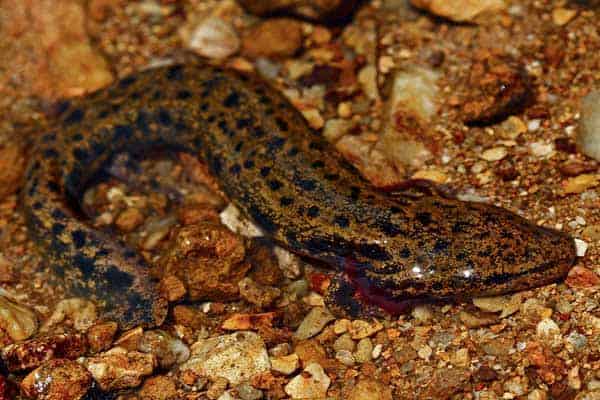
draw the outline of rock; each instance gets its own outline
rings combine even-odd
[[[239,0],[239,3],[250,12],[261,16],[265,16],[276,13],[287,13],[310,19],[322,21],[337,20],[348,16],[353,10],[358,1],[354,0],[263,0],[259,1],[249,0]]]
[[[569,9],[562,7],[558,7],[552,10],[552,19],[554,23],[559,26],[565,25],[573,19],[577,14],[577,10],[573,9]]]
[[[536,327],[536,331],[537,335],[541,338],[553,338],[561,335],[560,330],[558,325],[550,318],[544,318],[538,323]]]
[[[9,371],[21,371],[37,367],[46,361],[56,358],[74,359],[84,354],[87,349],[87,344],[84,336],[80,334],[61,334],[51,336],[33,339],[7,346],[2,349],[2,358]]]
[[[466,124],[491,124],[521,111],[524,106],[529,100],[531,96],[531,89],[528,76],[522,67],[509,61],[498,59],[489,59],[484,62],[477,62],[471,67],[469,76],[465,85],[469,91],[462,106],[463,118]]]
[[[393,400],[391,389],[389,385],[385,385],[381,382],[372,378],[365,377],[360,379],[356,386],[352,390],[348,400]]]
[[[507,149],[506,148],[502,146],[497,146],[499,147],[494,147],[486,150],[484,151],[480,154],[480,158],[481,158],[486,161],[493,162],[502,160],[508,153]]]
[[[154,376],[146,380],[139,392],[140,399],[149,400],[176,400],[180,398],[178,395],[175,381],[171,378],[163,375]]]
[[[461,391],[468,382],[470,377],[470,373],[468,369],[455,368],[449,369],[438,369],[434,372],[432,381],[429,384],[427,388],[427,396],[424,398],[451,398],[452,395]]]
[[[156,364],[155,356],[135,351],[129,351],[124,348],[118,347],[114,347],[108,351],[100,354],[94,357],[84,358],[83,363],[103,391],[123,389],[136,387],[140,385],[144,377],[151,375]]]
[[[123,232],[131,232],[141,225],[144,221],[145,218],[142,212],[137,208],[133,207],[129,207],[120,213],[115,222],[116,227]]]
[[[303,36],[302,31],[302,24],[295,20],[284,18],[272,18],[264,21],[253,27],[245,33],[242,42],[242,54],[250,58],[267,57],[288,57],[292,56],[299,50],[302,45]]]
[[[260,228],[251,221],[243,217],[240,212],[233,203],[230,203],[219,215],[220,222],[232,231],[237,233],[242,236],[251,238],[264,236],[264,234]]]
[[[197,23],[193,21],[185,24],[179,32],[186,47],[191,50],[202,56],[213,59],[222,59],[233,55],[240,49],[240,40],[237,33],[231,24],[218,17],[209,17],[203,19]]]
[[[25,161],[24,150],[22,146],[14,142],[8,142],[0,147],[0,200],[4,199],[5,197],[14,193],[19,189],[25,168]]]
[[[359,340],[356,350],[354,353],[354,357],[357,363],[364,363],[370,361],[372,357],[373,346],[372,342],[369,338],[366,338]]]
[[[294,336],[299,340],[305,340],[321,332],[324,327],[331,321],[336,319],[326,307],[314,307],[304,319],[298,328]]]
[[[244,261],[245,255],[244,239],[220,225],[209,222],[185,226],[176,231],[169,247],[162,257],[161,263],[164,267],[164,275],[174,275],[183,282],[187,289],[189,300],[196,301],[200,300],[223,301],[235,299],[239,294],[238,283],[246,274],[250,268],[250,264]]]
[[[276,299],[280,296],[281,292],[278,288],[271,286],[261,285],[255,282],[250,278],[247,277],[239,281],[238,284],[239,291],[242,298],[250,303],[255,305],[260,308],[265,308],[273,304]]]
[[[264,343],[260,336],[250,331],[241,331],[235,333],[199,341],[192,345],[192,354],[190,359],[180,367],[182,371],[193,370],[198,376],[206,376],[212,379],[219,377],[225,378],[232,384],[238,384],[270,369],[271,367],[267,351]]]
[[[346,333],[338,337],[333,344],[332,348],[336,351],[342,350],[346,350],[352,352],[354,351],[356,347],[356,343],[351,338],[350,334]]]
[[[277,357],[273,357],[270,359],[271,363],[271,370],[275,371],[284,375],[290,375],[298,369],[299,365],[299,358],[297,354],[294,353],[289,355]]]
[[[7,333],[13,341],[21,341],[30,337],[37,332],[38,326],[38,320],[36,314],[31,310],[23,306],[12,301],[5,297],[0,295],[0,328]]]
[[[287,394],[293,399],[317,399],[326,397],[327,391],[331,382],[331,380],[325,373],[322,367],[316,363],[311,363],[304,368],[303,372],[291,379],[284,389]]]
[[[90,301],[80,298],[73,298],[69,299],[61,300],[56,306],[55,310],[48,320],[46,320],[41,329],[43,331],[48,331],[52,327],[64,322],[67,319],[71,321],[76,330],[80,331],[84,331],[91,327],[95,322],[97,318],[96,306]]]
[[[344,365],[348,367],[352,367],[355,363],[355,359],[353,355],[350,351],[344,350],[338,350],[335,355],[336,360],[337,360]]]
[[[238,396],[243,400],[258,400],[263,398],[263,392],[255,388],[247,383],[241,383],[237,388]]]
[[[588,156],[600,161],[600,90],[595,90],[583,98],[581,105],[581,117],[579,123],[577,134],[577,145],[582,152]]]
[[[587,190],[595,187],[600,184],[600,174],[582,174],[575,177],[563,181],[562,185],[563,193],[566,194],[581,193]]]
[[[102,55],[92,47],[86,28],[86,14],[84,5],[76,0],[66,0],[59,3],[52,0],[29,1],[9,0],[3,4],[4,22],[0,28],[0,37],[5,38],[2,44],[4,57],[0,63],[0,69],[6,72],[5,76],[13,82],[20,82],[19,89],[21,93],[31,93],[40,97],[52,99],[69,97],[100,88],[110,83],[113,79],[110,69]],[[4,87],[8,84],[3,77],[0,86]]]
[[[184,284],[181,280],[174,276],[169,275],[162,278],[160,282],[159,289],[162,297],[166,298],[170,302],[176,302],[184,299],[187,292]]]
[[[426,10],[436,15],[458,22],[472,22],[480,17],[484,15],[497,13],[505,9],[507,4],[502,0],[411,0],[411,3],[415,6]]]
[[[234,400],[233,396],[229,393],[225,391],[228,385],[227,379],[220,377],[216,377],[210,385],[208,389],[206,394],[209,399],[214,400],[212,399],[223,400]]]
[[[580,266],[574,266],[569,272],[565,282],[569,287],[580,288],[591,287],[595,286],[600,285],[600,277],[592,271],[584,267]]]
[[[177,364],[180,364],[188,360],[190,355],[190,350],[182,341],[161,330],[145,331],[138,345],[138,350],[145,353],[153,354],[156,358],[160,367],[164,369],[168,369]]]
[[[501,311],[500,318],[504,318],[518,311],[523,300],[523,295],[519,293],[512,295],[474,298],[472,301],[474,305],[485,311],[492,312],[497,312]]]
[[[352,338],[353,339],[357,340],[372,336],[383,329],[383,325],[377,320],[373,320],[370,322],[362,320],[353,320],[349,329],[349,332]]]
[[[255,330],[262,326],[273,326],[273,321],[276,315],[273,311],[268,313],[252,314],[235,314],[226,319],[221,326],[222,329],[227,330],[249,330],[251,329]]]
[[[119,325],[115,322],[104,322],[96,324],[89,328],[86,334],[89,346],[92,353],[96,353],[107,349],[111,346],[113,338],[116,333]]]
[[[65,359],[53,359],[45,362],[25,377],[21,383],[21,389],[24,394],[32,399],[45,400],[79,400],[87,393],[92,384],[92,376],[85,368],[76,362]]]

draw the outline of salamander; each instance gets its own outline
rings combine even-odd
[[[391,311],[401,300],[497,294],[521,290],[550,283],[564,277],[576,257],[573,239],[565,233],[540,227],[511,212],[491,205],[461,201],[432,194],[420,196],[383,193],[374,188],[347,162],[337,154],[319,132],[311,129],[298,111],[277,91],[259,79],[200,64],[161,67],[136,73],[90,95],[72,100],[53,127],[40,134],[26,173],[23,201],[28,230],[51,270],[63,280],[70,293],[100,301],[105,317],[116,321],[123,327],[160,325],[168,309],[139,254],[124,243],[90,226],[81,217],[80,205],[84,189],[118,152],[142,153],[159,147],[196,154],[208,167],[224,193],[248,217],[258,224],[273,241],[294,252],[323,262],[337,270],[326,299],[333,308],[354,316],[362,312],[365,301]]]

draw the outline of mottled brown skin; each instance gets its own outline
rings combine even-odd
[[[208,66],[172,66],[145,71],[124,79],[113,86],[72,102],[54,131],[42,135],[28,170],[24,201],[29,230],[44,250],[44,257],[73,293],[104,302],[107,317],[118,321],[124,327],[161,324],[168,308],[148,275],[146,265],[133,250],[80,221],[77,210],[84,188],[117,151],[143,152],[156,147],[169,147],[194,153],[206,162],[223,190],[240,209],[262,227],[269,237],[292,251],[322,261],[341,271],[331,286],[328,301],[336,308],[357,316],[362,310],[359,296],[388,309],[403,299],[504,293],[543,285],[563,277],[575,259],[574,243],[569,235],[537,226],[508,211],[489,205],[463,202],[436,196],[391,196],[376,191],[330,148],[320,134],[310,129],[300,114],[279,94],[264,83]]]

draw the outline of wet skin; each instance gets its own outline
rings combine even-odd
[[[29,232],[41,249],[45,259],[72,294],[91,298],[104,304],[105,318],[117,321],[125,328],[140,324],[151,326],[162,323],[168,308],[148,274],[146,265],[133,249],[84,223],[79,216],[79,206],[84,189],[116,153],[127,151],[141,154],[153,148],[169,148],[193,153],[206,163],[229,199],[276,242],[294,252],[321,261],[339,270],[330,286],[327,301],[333,309],[355,316],[377,305],[392,312],[403,300],[498,294],[540,286],[563,278],[575,260],[574,241],[564,233],[536,226],[516,214],[491,205],[465,202],[433,195],[416,196],[384,194],[374,189],[311,128],[289,102],[266,83],[208,66],[194,65],[163,67],[141,72],[71,103],[53,130],[41,135],[29,165],[23,199]]]

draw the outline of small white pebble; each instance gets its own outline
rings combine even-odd
[[[576,219],[575,219],[578,224],[583,226],[587,224],[586,223],[585,219],[581,216],[577,216]]]
[[[373,349],[372,353],[372,357],[373,359],[377,359],[381,354],[382,353],[383,345],[381,344],[377,344]]]
[[[575,238],[574,241],[575,241],[576,251],[578,257],[584,257],[586,253],[588,247],[588,243],[580,239]]]
[[[530,120],[527,125],[528,131],[532,132],[538,130],[541,124],[541,120],[539,119],[532,119],[534,120]]]

